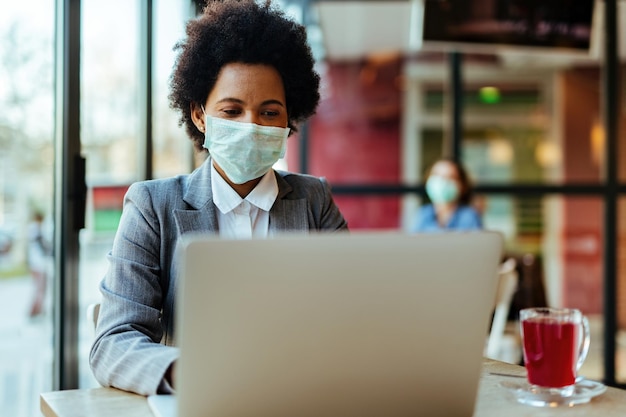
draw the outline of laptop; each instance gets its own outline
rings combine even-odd
[[[177,368],[177,395],[148,398],[158,417],[253,416],[257,417],[304,416],[378,417],[415,416],[471,416],[474,410],[482,364],[482,356],[497,288],[497,271],[504,245],[499,233],[483,231],[433,234],[407,234],[392,232],[286,235],[263,240],[226,240],[208,236],[189,236],[180,246],[181,277],[177,297],[177,339],[182,353]]]

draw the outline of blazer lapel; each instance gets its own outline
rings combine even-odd
[[[272,235],[283,232],[290,231],[298,231],[303,232],[308,231],[309,227],[308,223],[307,204],[305,199],[297,199],[293,200],[284,198],[292,191],[291,185],[284,180],[281,175],[275,173],[279,190],[277,198],[269,213],[269,234]]]
[[[218,232],[218,225],[216,217],[215,209],[207,209],[205,210],[186,210],[178,209],[173,212],[175,217],[179,235],[192,232]]]
[[[190,232],[219,232],[216,208],[213,203],[211,181],[210,157],[195,171],[189,175],[183,197],[184,201],[193,208],[189,210],[176,209],[174,214],[180,235]],[[269,214],[269,235],[289,231],[296,231],[305,232],[309,230],[307,204],[305,199],[287,199],[286,197],[292,190],[291,185],[284,180],[281,175],[275,173],[279,190],[277,198]]]
[[[174,211],[174,214],[180,236],[181,235],[188,232],[218,232],[218,226],[216,209],[213,203],[211,181],[211,161],[208,157],[206,160],[199,168],[189,175],[185,189],[183,199],[192,209],[188,210],[178,209]]]

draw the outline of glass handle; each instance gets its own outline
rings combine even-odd
[[[589,324],[588,320],[586,316],[582,316],[581,325],[583,331],[582,336],[582,340],[580,345],[579,354],[578,360],[576,366],[576,372],[580,369],[586,358],[589,350],[590,342],[590,331]]]

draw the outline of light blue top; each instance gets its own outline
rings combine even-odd
[[[442,226],[438,223],[434,207],[432,204],[421,206],[417,214],[415,226],[413,232],[434,232],[454,230],[478,230],[483,228],[481,217],[479,213],[473,208],[466,205],[458,207],[451,217],[447,225]]]

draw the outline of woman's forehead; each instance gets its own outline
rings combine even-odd
[[[449,161],[439,161],[433,166],[431,171],[431,175],[437,175],[449,178],[459,179],[459,174],[455,164]]]
[[[233,98],[247,102],[252,101],[259,101],[276,100],[285,105],[285,92],[281,77],[277,70],[271,66],[258,64],[229,63],[222,68],[212,90],[209,94],[209,101],[219,101],[225,98]]]

